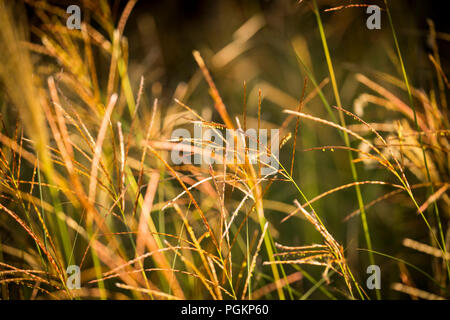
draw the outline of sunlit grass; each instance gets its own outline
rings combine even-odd
[[[360,10],[359,6],[330,7],[315,0],[299,3],[303,15],[315,18],[316,31],[314,69],[311,60],[312,55],[300,34],[288,44],[292,46],[294,63],[299,63],[302,74],[297,98],[268,82],[235,84],[244,95],[238,107],[227,101],[241,100],[221,91],[221,77],[234,61],[253,62],[245,57],[253,37],[266,25],[262,14],[254,15],[234,33],[234,39],[220,51],[193,49],[192,59],[199,69],[187,83],[181,82],[172,93],[156,96],[157,88],[137,71],[124,28],[137,1],[129,0],[116,20],[107,1],[102,0],[87,7],[90,20],[83,21],[80,31],[65,28],[66,11],[48,1],[26,1],[40,20],[27,28],[21,5],[11,9],[5,0],[0,0],[0,80],[1,85],[0,180],[0,299],[299,299],[316,298],[339,299],[379,299],[391,297],[391,289],[414,298],[433,299],[448,298],[449,264],[449,134],[446,98],[448,83],[436,43],[429,61],[439,92],[414,87],[396,33],[387,0],[383,9],[388,16],[400,75],[378,70],[352,72],[345,82],[363,86],[349,98],[338,70],[342,69],[327,32],[336,25],[323,20],[322,14],[341,14],[346,10]],[[256,163],[251,162],[248,154],[256,151],[236,139],[233,154],[245,161],[210,165],[172,164],[170,152],[183,150],[184,146],[170,137],[175,128],[193,129],[196,125],[213,131],[279,128],[279,158],[257,140]],[[396,239],[382,239],[379,221],[371,217],[379,204],[390,210],[386,225],[398,218],[404,227],[389,225]],[[383,283],[393,287],[372,291],[366,287],[366,267],[375,264],[383,265]],[[72,290],[67,285],[67,266],[76,264],[81,270],[81,288]],[[269,166],[258,158],[264,153],[274,157],[279,166],[275,174],[262,175],[261,168]],[[189,139],[194,157],[205,153],[212,141]],[[343,231],[357,214],[365,243],[360,249],[357,232]],[[386,120],[380,123],[366,108],[377,106]],[[423,255],[419,262],[408,262],[408,249]],[[398,242],[404,250],[397,255],[385,242]],[[329,162],[316,161],[318,151]],[[378,187],[377,193],[365,193],[366,188]],[[275,117],[269,120],[265,113],[274,111]],[[393,269],[398,278],[387,277]],[[202,97],[209,95],[207,107]],[[226,143],[222,151],[232,149]],[[353,240],[358,247],[349,248]]]

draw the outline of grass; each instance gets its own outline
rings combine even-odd
[[[292,7],[313,26],[315,33],[307,36],[298,31],[282,45],[280,66],[274,67],[277,76],[270,82],[271,62],[263,48],[278,38],[269,32],[271,11],[258,12],[237,28],[232,40],[227,36],[221,49],[190,48],[197,71],[188,82],[181,82],[176,73],[166,76],[177,82],[173,89],[162,90],[156,66],[150,66],[154,73],[141,71],[148,67],[134,58],[135,46],[127,37],[126,26],[134,24],[136,0],[124,1],[122,6],[112,6],[105,0],[85,6],[81,31],[65,28],[66,10],[50,1],[24,1],[35,19],[27,20],[22,2],[12,8],[7,1],[0,0],[0,111],[0,299],[283,299],[448,299],[450,274],[448,244],[450,235],[449,162],[446,57],[439,49],[437,37],[448,38],[447,34],[436,31],[433,21],[428,21],[433,53],[426,56],[428,86],[414,87],[414,77],[408,76],[408,59],[394,24],[396,17],[386,0],[382,9],[390,24],[383,34],[385,47],[376,54],[393,62],[393,68],[362,67],[343,62],[345,55],[334,49],[341,30],[351,27],[328,17],[345,17],[365,9],[358,5],[333,6],[327,1],[305,0]],[[253,151],[251,135],[236,135],[233,147],[227,143],[220,150],[212,139],[184,139],[194,146],[192,150],[171,135],[176,128],[212,128],[218,135],[226,129],[279,128],[279,156],[263,145],[258,133]],[[170,153],[185,151],[193,158],[206,154],[215,146],[217,160],[225,150],[244,161],[224,164],[174,164]],[[382,290],[371,290],[366,286],[367,266],[377,264],[382,268]],[[73,290],[67,284],[67,267],[74,264],[81,268],[81,288]],[[261,169],[271,167],[259,158],[268,154],[279,166],[272,174],[263,174]],[[249,154],[256,154],[257,162],[253,165]],[[138,23],[153,24],[148,17]]]

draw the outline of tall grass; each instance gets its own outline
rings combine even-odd
[[[2,299],[265,299],[304,299],[308,298],[355,299],[390,298],[395,291],[412,298],[432,299],[449,298],[448,285],[450,275],[448,247],[450,215],[448,113],[445,107],[448,82],[439,52],[434,25],[430,22],[434,53],[427,58],[439,91],[415,88],[408,72],[387,0],[383,9],[388,17],[399,76],[379,70],[351,72],[351,77],[343,79],[340,62],[334,59],[333,41],[326,32],[336,26],[321,17],[325,14],[341,15],[360,6],[329,7],[328,2],[304,1],[294,7],[315,20],[317,32],[313,39],[321,65],[313,65],[307,42],[299,34],[293,41],[293,64],[299,62],[303,77],[288,69],[302,86],[297,98],[267,82],[238,83],[240,97],[230,96],[222,79],[236,61],[251,65],[248,55],[254,39],[267,25],[260,12],[246,21],[222,50],[194,50],[191,60],[197,62],[198,72],[186,83],[179,83],[172,94],[161,94],[160,83],[139,74],[125,30],[137,0],[126,1],[119,15],[105,0],[85,3],[81,31],[65,28],[66,11],[50,1],[25,1],[36,17],[27,30],[23,4],[12,6],[6,1],[0,0],[0,80],[1,86],[0,177],[0,287]],[[222,148],[245,161],[216,165],[172,164],[171,152],[192,152],[192,157],[206,154],[215,141],[188,139],[193,148],[172,139],[173,129],[197,127],[222,132],[226,129],[279,128],[279,158],[257,138],[257,164],[249,160],[248,136]],[[382,265],[383,289],[372,292],[365,283],[367,265]],[[348,245],[358,241],[359,224],[346,234],[350,239],[345,245],[342,230],[359,214],[361,219],[362,234],[365,244],[361,248]],[[69,289],[67,269],[72,264],[81,268],[81,289]],[[258,158],[265,153],[276,159],[279,169],[273,174],[261,174],[266,164]],[[382,123],[367,110],[377,105],[387,117]],[[349,96],[348,83],[361,86],[362,90]],[[407,261],[411,250],[421,255],[418,263]],[[400,252],[392,252],[386,241],[402,245]],[[386,224],[395,239],[384,239]],[[384,215],[375,209],[381,205],[393,215]],[[269,122],[269,112],[277,115]],[[378,192],[363,192],[370,187]]]

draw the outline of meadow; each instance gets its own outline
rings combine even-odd
[[[332,0],[272,1],[154,1],[122,0],[76,1],[0,0],[0,299],[218,299],[287,299],[429,299],[450,299],[450,181],[448,89],[450,30],[438,8],[424,1],[342,1]],[[69,5],[81,7],[80,27],[69,28]],[[379,27],[368,28],[375,11],[366,11],[371,4],[379,7]],[[201,161],[204,152],[218,161]],[[173,132],[189,133],[182,140]],[[198,136],[197,128],[212,134]],[[244,132],[229,139],[228,132]],[[268,141],[260,132],[272,132]]]

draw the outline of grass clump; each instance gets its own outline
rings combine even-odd
[[[67,14],[62,6],[49,1],[24,1],[13,7],[6,1],[0,0],[0,81],[1,85],[0,176],[0,298],[5,299],[298,299],[314,298],[341,299],[404,298],[449,299],[449,176],[448,81],[437,39],[449,36],[436,31],[433,21],[428,21],[432,52],[427,57],[429,81],[437,86],[414,86],[387,0],[382,8],[391,28],[385,30],[387,54],[398,74],[378,68],[357,68],[354,63],[343,63],[329,29],[338,33],[352,26],[329,19],[327,15],[347,15],[366,6],[330,6],[327,1],[303,1],[290,8],[313,24],[318,34],[308,36],[296,32],[282,45],[291,56],[284,59],[272,82],[259,74],[272,71],[259,33],[274,32],[270,11],[259,10],[236,30],[221,49],[192,51],[197,71],[188,82],[169,83],[166,91],[157,69],[163,54],[154,34],[150,43],[149,67],[133,56],[135,45],[127,38],[126,25],[137,30],[143,25],[154,31],[155,21],[146,16],[134,26],[133,10],[139,1],[83,2],[83,19],[80,30],[69,30],[65,25]],[[233,146],[226,142],[221,150],[211,139],[187,139],[189,149],[171,136],[176,128],[211,128],[219,134],[231,129],[245,133],[250,128],[278,129],[279,155],[262,143],[259,136],[237,135]],[[184,150],[190,158],[201,156],[213,148],[243,161],[220,164],[173,164],[170,153]],[[371,291],[366,285],[368,265],[382,265],[382,289]],[[69,289],[67,267],[75,264],[81,268],[81,289]],[[269,155],[278,164],[272,174],[261,173],[270,166],[259,158]],[[32,17],[27,31],[25,9]],[[280,69],[287,79],[284,83],[278,78]]]

